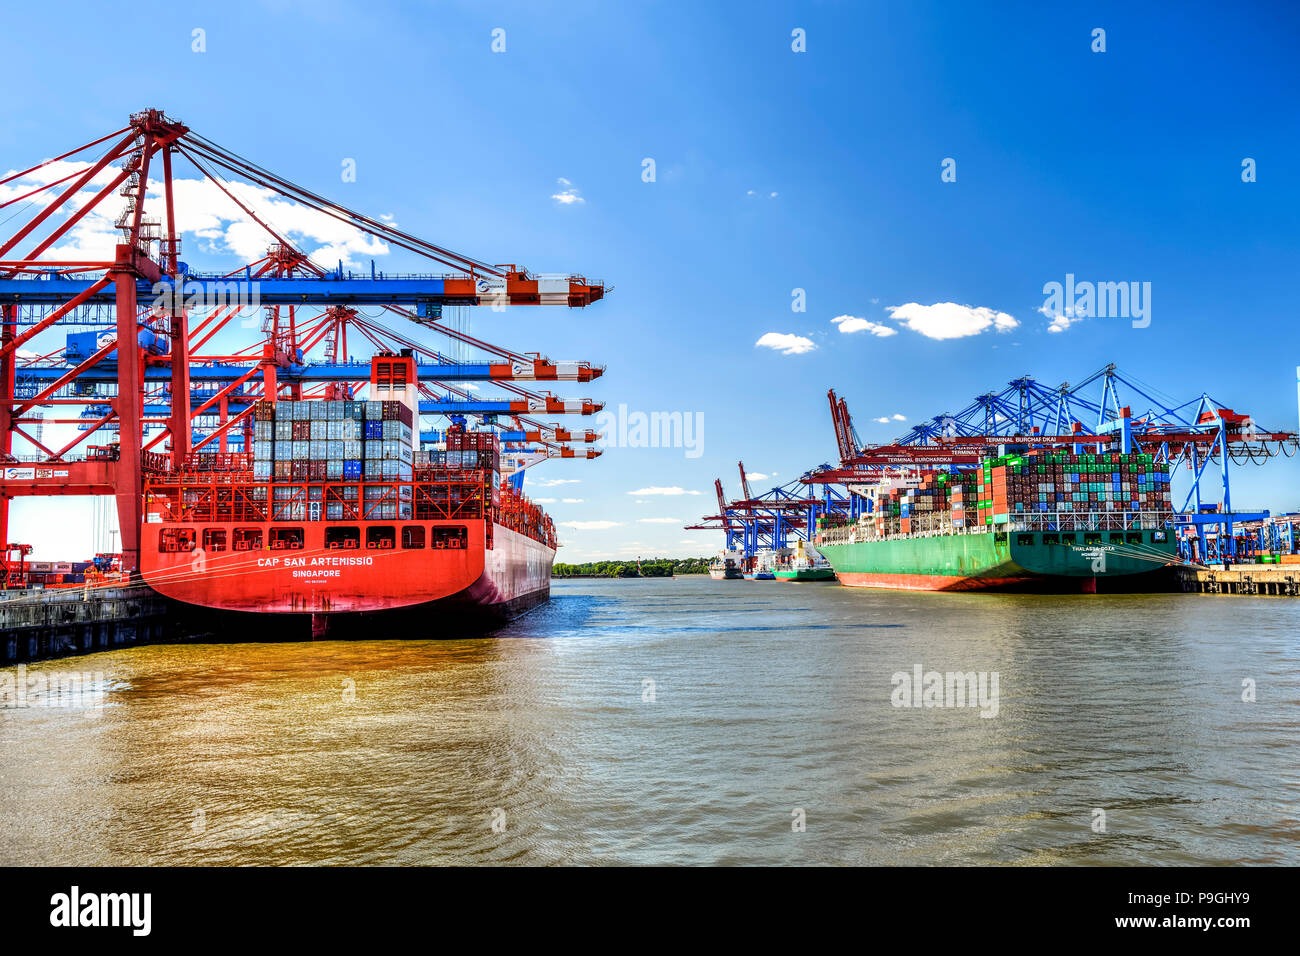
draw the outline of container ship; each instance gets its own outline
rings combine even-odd
[[[472,432],[455,423],[446,433],[445,450],[416,452],[419,439],[414,359],[398,356],[374,357],[369,400],[260,401],[253,411],[251,454],[193,456],[180,471],[147,471],[144,482],[146,522],[141,540],[141,573],[146,583],[163,596],[198,607],[252,615],[310,615],[313,635],[322,636],[334,623],[402,612],[428,624],[450,616],[488,625],[508,620],[547,600],[557,543],[551,518],[524,497],[514,482],[501,480],[499,443],[494,432]]]
[[[1039,448],[984,458],[974,470],[924,473],[866,489],[869,511],[854,524],[831,516],[818,520],[817,547],[833,567],[836,577],[846,586],[922,590],[976,590],[1042,586],[1095,593],[1098,580],[1144,574],[1176,562],[1176,541],[1167,526],[1172,517],[1168,471],[1146,454],[1072,454]]]

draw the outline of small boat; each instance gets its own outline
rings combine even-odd
[[[791,581],[835,581],[835,573],[829,562],[819,552],[799,540],[795,552],[779,555],[774,572],[776,580]]]
[[[769,550],[759,552],[745,560],[743,577],[748,580],[775,580],[776,553]]]
[[[710,577],[715,580],[722,580],[739,579],[743,577],[741,569],[741,555],[737,552],[721,552],[710,564]]]

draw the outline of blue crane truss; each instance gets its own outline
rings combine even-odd
[[[817,517],[830,513],[843,514],[854,505],[851,497],[826,484],[819,496],[810,495],[809,487],[799,477],[751,499],[740,499],[729,503],[717,514],[704,519],[709,524],[690,526],[696,530],[722,530],[726,535],[726,550],[740,552],[748,559],[763,550],[783,550],[794,541],[812,542],[815,535]]]
[[[1123,454],[1143,450],[1172,470],[1181,466],[1189,472],[1191,484],[1174,520],[1185,547],[1201,528],[1218,527],[1216,547],[1235,555],[1233,524],[1267,517],[1267,512],[1232,512],[1231,464],[1260,463],[1277,455],[1292,457],[1300,446],[1295,433],[1266,431],[1206,392],[1182,402],[1155,394],[1159,391],[1110,364],[1077,383],[1049,388],[1028,375],[1013,380],[1001,391],[983,393],[956,413],[945,413],[913,426],[889,447],[954,447],[963,443],[1019,443],[1073,446],[1074,450],[1113,448],[1116,439]],[[861,458],[871,453],[852,432],[853,447]],[[1088,440],[1105,437],[1105,443]]]

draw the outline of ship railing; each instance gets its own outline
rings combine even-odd
[[[247,477],[223,473],[174,474],[145,480],[145,510],[151,523],[171,522],[200,523],[290,521],[422,520],[481,519],[491,514],[493,501],[490,480],[484,471],[446,473],[420,481],[379,478],[320,481],[250,481]]]

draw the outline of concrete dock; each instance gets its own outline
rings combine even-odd
[[[144,586],[129,586],[44,590],[17,590],[0,592],[0,666],[15,664],[159,641],[165,639],[168,602]]]
[[[1300,596],[1300,564],[1267,565],[1257,564],[1234,564],[1225,569],[1221,565],[1201,567],[1179,567],[1177,572],[1183,591],[1191,593],[1233,595],[1280,596]]]

